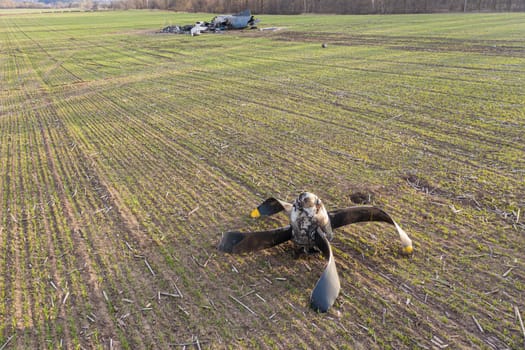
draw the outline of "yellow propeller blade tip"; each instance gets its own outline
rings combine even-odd
[[[250,215],[252,218],[256,218],[260,217],[260,213],[258,209],[256,207],[255,209],[251,211]]]
[[[407,254],[411,254],[413,251],[413,247],[411,246],[405,246],[407,247],[403,247],[403,253]]]

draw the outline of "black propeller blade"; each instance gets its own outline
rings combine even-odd
[[[228,232],[224,233],[218,248],[220,251],[237,254],[255,251],[272,247],[292,239],[292,229],[290,225],[289,226],[268,231],[253,232],[249,233],[241,232]]]
[[[292,207],[292,204],[271,197],[267,199],[249,214],[252,218],[256,218],[260,216],[270,216],[275,214],[284,210],[287,213],[289,213]]]
[[[332,250],[329,242],[325,236],[318,234],[316,237],[316,243],[323,255],[328,261],[324,271],[313,289],[310,300],[311,300],[311,305],[314,310],[322,312],[326,312],[334,303],[340,291],[340,283],[338,274],[336,268],[335,261],[333,257]]]
[[[255,251],[272,247],[287,241],[294,239],[293,224],[273,230],[254,232],[228,232],[224,233],[218,247],[220,251],[237,254]],[[325,312],[333,305],[340,291],[340,283],[330,243],[324,233],[319,230],[320,225],[315,235],[315,245],[328,261],[326,267],[311,293],[311,305],[314,310]],[[367,222],[374,221],[385,222],[395,226],[401,240],[404,253],[409,254],[413,251],[412,241],[396,222],[383,210],[374,206],[355,206],[336,210],[327,213],[332,229],[359,222]],[[250,213],[250,217],[269,216],[284,211],[293,219],[292,211],[297,212],[298,209],[291,204],[274,198],[269,198]]]

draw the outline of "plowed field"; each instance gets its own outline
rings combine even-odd
[[[165,25],[207,20],[213,15],[158,12],[30,13],[0,11],[0,349],[11,349],[326,348],[343,349],[524,349],[525,339],[525,217],[525,14],[470,14],[391,16],[259,16],[262,26],[282,27],[276,31],[248,30],[195,37],[154,33]],[[329,209],[370,202],[387,210],[413,239],[415,251],[411,257],[401,256],[395,230],[384,224],[360,224],[338,229],[332,244],[341,280],[341,294],[327,314],[318,314],[309,309],[308,297],[325,264],[319,255],[293,259],[291,243],[257,253],[231,257],[215,250],[223,232],[277,227],[288,222],[284,215],[252,221],[247,214],[269,195],[290,201],[304,189],[317,194]]]

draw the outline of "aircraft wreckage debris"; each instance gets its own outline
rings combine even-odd
[[[161,33],[190,34],[192,36],[199,35],[202,33],[207,32],[218,33],[227,30],[248,28],[253,29],[257,28],[256,25],[260,20],[251,15],[251,10],[246,10],[239,13],[230,15],[220,15],[216,16],[209,22],[205,22],[199,21],[194,24],[180,26],[176,25],[165,26],[160,32]]]
[[[391,224],[396,228],[403,247],[402,252],[407,255],[413,252],[412,241],[400,226],[383,210],[374,206],[356,206],[339,209],[328,212],[319,198],[312,193],[302,192],[292,204],[272,197],[266,200],[250,213],[250,217],[270,216],[283,211],[289,215],[290,224],[284,227],[265,231],[249,232],[230,231],[223,234],[217,249],[223,252],[237,254],[251,252],[272,247],[290,240],[294,243],[296,254],[321,252],[327,261],[325,269],[311,293],[310,302],[312,309],[321,312],[326,312],[334,303],[340,291],[340,283],[330,242],[333,237],[333,229],[358,222],[381,221]],[[253,310],[248,310],[254,314]]]

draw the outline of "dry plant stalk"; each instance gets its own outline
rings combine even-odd
[[[246,309],[251,313],[256,316],[258,315],[246,305],[243,303],[238,299],[231,295],[230,296],[231,298],[242,306]]]
[[[62,303],[63,306],[66,302],[70,294],[69,290],[64,297]]]
[[[521,315],[518,306],[516,306],[514,307],[516,316],[518,318],[520,325],[521,329],[524,339],[524,349],[525,347],[525,329],[523,321],[521,317]]]
[[[11,335],[7,340],[0,348],[0,350],[4,350],[10,342],[14,336],[15,335]]]
[[[144,259],[144,261],[147,267],[152,275],[155,276],[155,273],[150,265],[147,260],[148,259]]]
[[[472,316],[471,316],[476,325],[482,334],[483,332],[484,334],[484,331],[482,327],[478,321],[473,314]]]

